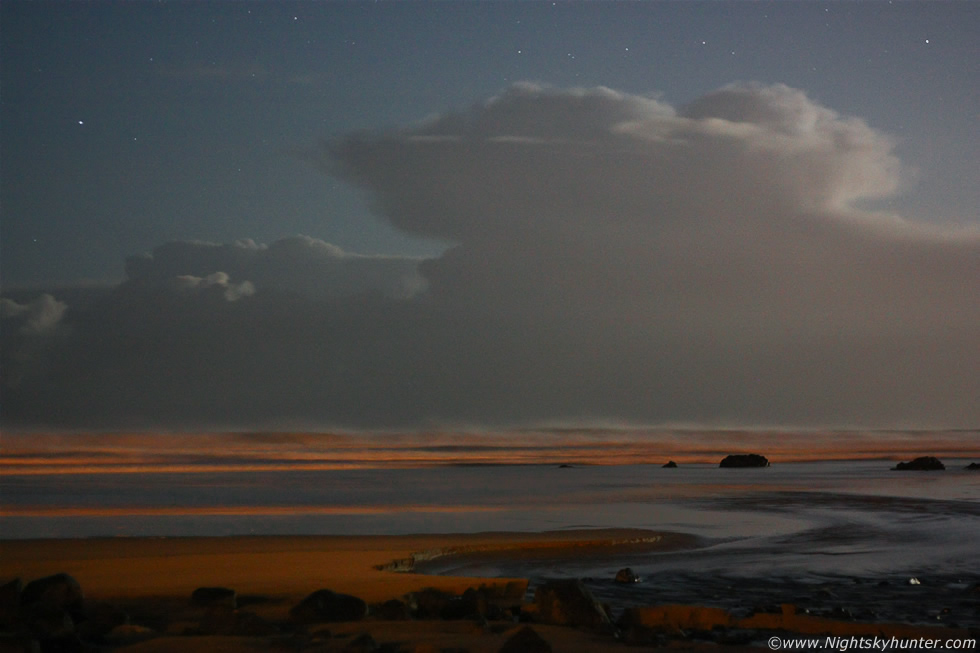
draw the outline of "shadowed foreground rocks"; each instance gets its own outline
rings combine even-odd
[[[499,650],[499,653],[552,653],[552,646],[530,627],[524,626],[510,637]]]
[[[626,608],[614,626],[609,607],[601,604],[580,579],[551,580],[536,587],[533,603],[525,603],[524,594],[493,586],[471,587],[459,595],[435,589],[420,590],[370,607],[358,597],[320,588],[294,605],[285,597],[238,595],[232,588],[201,587],[189,596],[122,601],[126,610],[110,603],[85,599],[79,584],[68,574],[57,574],[23,585],[19,579],[0,585],[0,651],[108,653],[133,645],[155,651],[235,651],[268,650],[327,653],[414,653],[492,651],[499,653],[549,653],[575,641],[574,650],[617,651],[624,643],[675,648],[757,643],[766,631],[853,636],[878,634],[884,637],[945,639],[971,635],[965,627],[858,621],[852,616],[819,616],[788,603],[751,612],[693,605],[658,605]],[[436,645],[440,637],[448,637],[455,643],[450,647]],[[256,607],[261,614],[231,606],[234,597],[238,606]],[[627,567],[621,576],[636,578]],[[961,591],[976,592],[975,585]]]
[[[535,590],[535,619],[544,623],[585,628],[601,632],[614,632],[615,630],[606,608],[598,602],[581,580],[575,579],[549,581]]]
[[[359,598],[350,595],[335,593],[327,589],[321,589],[310,594],[300,603],[290,610],[290,618],[300,623],[357,621],[362,619],[367,615],[368,609],[366,602]]]

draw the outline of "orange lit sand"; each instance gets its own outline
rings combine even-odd
[[[491,533],[454,535],[192,538],[143,538],[0,541],[0,583],[17,576],[25,581],[63,571],[78,579],[87,597],[167,616],[178,625],[188,609],[190,592],[200,586],[227,586],[244,595],[262,595],[276,600],[254,610],[266,619],[284,620],[289,607],[314,590],[326,588],[377,603],[431,586],[455,594],[480,585],[507,587],[520,593],[526,588],[527,580],[429,576],[402,572],[419,560],[452,553],[530,557],[560,553],[577,556],[610,555],[643,549],[681,548],[693,544],[688,536],[624,529],[528,534]],[[333,636],[323,651],[342,650],[342,644],[361,633],[370,633],[378,643],[397,643],[406,651],[468,650],[474,653],[498,651],[514,629],[504,623],[491,630],[469,621],[410,621],[389,622],[369,621],[329,625]],[[782,615],[765,615],[749,618],[763,621],[737,624],[721,609],[663,605],[644,613],[642,620],[673,628],[735,626],[811,633],[899,635],[968,636],[964,630],[884,624],[857,624],[795,615],[790,605]],[[161,637],[121,649],[131,653],[150,653],[179,650],[185,653],[269,650],[269,638],[179,636],[180,628]],[[562,627],[534,624],[533,628],[552,645],[553,650],[575,653],[629,650],[623,643],[609,636]],[[714,645],[686,642],[685,648],[714,650]]]
[[[240,595],[263,595],[282,599],[269,611],[256,610],[268,618],[284,618],[286,610],[310,592],[323,588],[356,595],[373,604],[431,586],[457,594],[477,585],[504,586],[516,580],[518,591],[526,587],[526,580],[427,576],[391,570],[410,568],[413,560],[454,552],[506,552],[524,556],[563,548],[584,555],[634,548],[675,547],[688,545],[687,537],[630,530],[607,530],[530,534],[504,534],[381,536],[183,538],[142,538],[12,541],[0,541],[0,583],[15,576],[28,580],[63,571],[78,579],[87,598],[146,605],[148,600],[161,611],[186,602],[193,590],[201,586],[224,586],[236,589]],[[370,632],[378,642],[411,642],[422,650],[465,648],[473,652],[498,650],[510,633],[489,633],[468,622],[368,622],[329,625],[336,638],[346,633]],[[266,650],[268,643],[260,638],[165,637],[128,647],[126,651],[245,651]],[[607,637],[554,626],[535,625],[535,629],[552,643],[555,650],[573,652],[620,650],[622,645]]]
[[[357,595],[369,602],[381,601],[427,587],[462,591],[477,584],[507,584],[507,579],[484,580],[468,578],[426,576],[379,569],[391,563],[456,551],[531,551],[554,547],[571,547],[584,554],[604,548],[627,546],[660,547],[684,545],[688,540],[681,536],[630,530],[606,530],[527,534],[505,534],[377,536],[178,538],[109,538],[69,540],[0,541],[0,579],[18,577],[27,580],[63,571],[75,576],[89,597],[189,596],[196,587],[217,585],[235,588],[240,593],[301,597],[320,588]]]

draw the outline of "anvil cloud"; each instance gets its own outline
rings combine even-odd
[[[4,314],[4,361],[17,361],[17,375],[5,374],[4,421],[72,426],[301,424],[402,427],[460,423],[503,424],[583,422],[837,425],[950,427],[975,425],[980,416],[977,337],[980,332],[980,228],[946,227],[865,207],[902,187],[903,174],[889,138],[856,118],[844,117],[785,85],[731,84],[682,107],[602,88],[565,90],[518,83],[485,102],[394,130],[348,134],[310,154],[330,173],[364,188],[380,215],[403,231],[453,243],[438,259],[362,259],[308,238],[263,247],[246,241],[230,247],[179,242],[128,264],[129,280],[96,301],[58,313],[58,340],[41,349],[51,330],[13,328],[41,309],[11,303]],[[27,370],[22,352],[44,350],[45,366]]]

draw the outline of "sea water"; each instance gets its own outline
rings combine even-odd
[[[558,555],[551,558],[443,558],[427,563],[420,571],[458,575],[530,577],[533,583],[560,577],[588,578],[595,593],[615,603],[698,602],[730,607],[804,600],[825,594],[824,606],[838,602],[904,620],[957,619],[959,624],[978,624],[976,587],[980,574],[980,473],[963,469],[969,460],[946,459],[946,472],[898,472],[885,460],[798,462],[751,469],[721,469],[715,464],[683,464],[674,470],[654,465],[443,465],[342,469],[234,469],[189,466],[176,472],[44,473],[5,474],[0,479],[0,534],[3,538],[458,533],[493,531],[530,532],[577,529],[634,528],[691,534],[696,538],[693,548],[589,557]],[[646,580],[632,587],[611,582],[618,568],[627,567]]]

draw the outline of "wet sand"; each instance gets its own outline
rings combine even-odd
[[[16,577],[25,582],[64,571],[79,581],[87,601],[105,601],[124,608],[131,616],[131,623],[149,625],[165,636],[118,649],[137,651],[251,651],[268,649],[274,643],[262,637],[173,636],[202,617],[199,609],[189,608],[189,596],[198,587],[220,586],[234,589],[249,611],[271,621],[287,621],[289,608],[319,588],[357,596],[372,605],[429,587],[457,595],[472,587],[493,588],[512,603],[520,604],[527,587],[526,579],[431,576],[409,573],[417,560],[427,560],[443,555],[505,552],[509,555],[535,555],[559,549],[574,550],[585,556],[625,550],[677,548],[690,545],[691,537],[626,529],[525,534],[488,533],[459,535],[189,538],[107,538],[72,540],[26,540],[0,541],[0,584]],[[399,650],[441,650],[498,651],[519,624],[501,623],[490,628],[467,622],[434,620],[386,622],[372,620],[328,625],[332,637],[317,650],[333,650],[366,631],[379,643],[398,643]],[[534,628],[559,651],[603,651],[607,646],[622,647],[607,636],[537,623]]]
[[[188,635],[207,615],[188,600],[195,588],[213,586],[233,588],[239,596],[238,607],[270,623],[287,623],[290,608],[315,590],[326,589],[359,597],[371,605],[432,587],[457,596],[470,588],[486,587],[510,606],[523,605],[531,616],[533,629],[557,651],[623,651],[625,643],[610,634],[533,622],[534,607],[526,602],[527,579],[424,575],[411,572],[419,562],[450,555],[525,557],[560,555],[620,557],[635,552],[679,550],[696,546],[697,539],[686,535],[627,529],[611,529],[527,534],[513,533],[395,536],[254,537],[205,538],[115,538],[68,540],[0,540],[0,584],[17,577],[25,582],[64,571],[79,581],[87,601],[109,602],[130,614],[130,623],[154,629],[154,639],[111,649],[138,652],[173,651],[251,651],[272,649],[342,651],[364,632],[393,651],[427,651],[456,650],[497,652],[521,625],[508,618],[482,623],[470,620],[382,621],[371,617],[363,621],[325,624],[325,629],[309,628],[299,641],[295,632],[276,637]],[[917,631],[860,626],[794,615],[759,617],[741,624],[719,609],[662,606],[657,611],[638,613],[634,620],[642,632],[652,618],[659,620],[651,632],[691,630],[693,624],[713,628],[754,628],[849,634],[864,632],[896,633],[903,637]],[[712,643],[671,634],[673,645],[696,649],[717,647]],[[961,629],[932,629],[950,637],[968,634]]]
[[[251,537],[205,538],[99,538],[76,540],[28,540],[0,541],[0,579],[19,577],[25,580],[66,571],[78,580],[88,596],[95,598],[122,597],[187,596],[198,586],[226,586],[242,593],[300,597],[320,588],[357,595],[370,603],[387,600],[427,587],[460,592],[476,584],[503,585],[516,579],[476,579],[468,577],[432,576],[395,572],[412,570],[413,562],[453,553],[534,553],[570,547],[583,555],[620,548],[673,549],[691,544],[691,537],[625,529],[524,534],[489,533],[477,534],[398,536]]]

